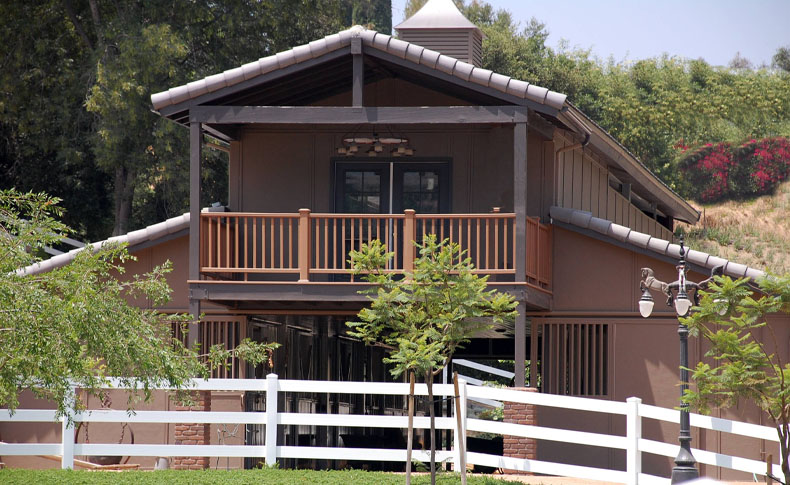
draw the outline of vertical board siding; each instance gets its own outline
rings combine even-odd
[[[610,336],[609,324],[603,323],[568,323],[544,321],[537,324],[542,335],[539,346],[541,392],[564,395],[591,396],[605,396],[609,394],[608,383]]]
[[[609,184],[607,171],[578,149],[562,154],[558,157],[556,171],[557,175],[555,197],[557,206],[590,212],[595,217],[602,218],[652,236],[671,241],[673,236],[671,231],[640,210]]]

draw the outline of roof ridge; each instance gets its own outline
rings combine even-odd
[[[624,243],[647,249],[661,255],[676,259],[680,258],[680,246],[669,241],[643,233],[605,219],[594,217],[591,212],[555,206],[551,206],[549,211],[550,217],[564,223],[585,229],[591,230]],[[719,266],[723,266],[724,274],[737,278],[746,277],[756,280],[766,276],[766,272],[700,251],[688,249],[684,255],[687,262],[709,269]]]
[[[478,67],[413,43],[407,42],[379,32],[356,25],[350,28],[314,41],[257,60],[204,78],[151,95],[151,100],[155,110],[178,104],[224,88],[232,86],[261,75],[315,58],[349,45],[352,38],[362,38],[365,45],[427,67],[441,71],[467,81],[498,90],[502,93],[529,100],[558,109],[564,106],[567,96],[563,94]]]

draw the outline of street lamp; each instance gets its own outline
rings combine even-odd
[[[678,280],[671,283],[665,283],[656,279],[653,275],[653,270],[649,268],[642,268],[641,273],[643,278],[640,282],[640,288],[642,295],[638,302],[640,314],[645,318],[649,317],[653,309],[654,303],[650,290],[662,292],[667,298],[667,305],[674,308],[679,318],[688,314],[693,304],[699,304],[698,289],[706,287],[715,274],[721,274],[722,267],[714,268],[710,278],[699,283],[686,280],[686,268],[684,243],[682,235],[680,241],[680,260],[676,268],[678,272]],[[696,468],[696,461],[691,452],[690,444],[691,440],[689,416],[689,405],[681,400],[680,411],[680,432],[679,436],[680,448],[672,472],[671,483],[676,484],[699,478],[699,474]],[[679,319],[678,332],[680,340],[680,361],[681,399],[688,388],[688,329]]]

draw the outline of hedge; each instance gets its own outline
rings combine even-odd
[[[790,178],[790,139],[782,137],[774,137],[758,140],[750,140],[737,147],[728,142],[706,145],[684,156],[679,162],[682,178],[683,190],[687,196],[703,202],[713,202],[730,199],[739,199],[771,193],[780,183]]]

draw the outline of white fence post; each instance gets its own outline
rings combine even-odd
[[[62,469],[73,469],[74,465],[74,458],[75,424],[74,420],[77,418],[73,404],[73,401],[76,397],[76,390],[72,386],[65,396],[65,413],[62,419],[62,448],[61,457],[62,455],[61,465]]]
[[[455,472],[460,472],[462,467],[467,463],[466,456],[461,457],[461,451],[463,448],[464,456],[467,452],[466,445],[466,435],[467,395],[466,381],[459,378],[458,383],[460,411],[460,422],[461,429],[459,429],[459,421],[456,416],[455,406],[453,407],[454,427],[454,447],[453,468]],[[459,439],[463,439],[463,443],[459,443]]]
[[[641,399],[636,397],[627,398],[627,406],[626,421],[627,427],[626,431],[627,445],[627,462],[626,466],[627,480],[627,485],[637,485],[639,482],[639,476],[641,472],[641,452],[639,449],[639,441],[641,438],[641,422],[640,411]]]
[[[278,375],[272,373],[267,375],[266,404],[265,453],[265,462],[267,466],[274,466],[277,462],[277,449],[278,395]]]

